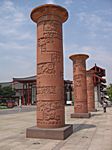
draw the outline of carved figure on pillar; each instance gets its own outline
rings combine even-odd
[[[63,69],[63,53],[62,28],[62,24],[66,21],[68,17],[68,13],[66,9],[60,6],[55,5],[51,4],[47,4],[36,8],[32,10],[31,14],[31,18],[37,25],[37,126],[36,130],[39,138],[42,135],[39,135],[40,131],[45,132],[42,128],[49,130],[50,134],[51,134],[51,128],[60,128],[65,127],[65,118],[64,97],[64,90]],[[68,129],[62,129],[63,132],[69,130],[71,135],[72,127],[73,126],[70,126],[66,128]],[[54,134],[50,135],[48,134],[47,133],[48,138],[55,138]],[[46,138],[44,133],[43,139],[44,138]],[[61,138],[58,135],[57,139]],[[59,135],[61,133],[57,130]],[[65,136],[63,133],[64,137],[62,138],[65,138]],[[30,133],[32,134],[29,130]]]
[[[86,61],[85,63],[86,59],[90,56],[83,54],[78,54],[70,56],[70,58],[73,62],[73,73],[74,89],[74,113],[72,114],[71,115],[72,118],[86,118],[90,117],[90,113],[88,113],[87,98],[87,89],[86,74]]]
[[[94,89],[94,83],[93,79],[94,75],[94,71],[93,70],[89,70],[88,72],[87,70],[87,98],[88,106],[88,110],[89,112],[93,112],[96,111],[95,106],[95,102]]]

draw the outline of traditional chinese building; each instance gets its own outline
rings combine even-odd
[[[21,99],[22,106],[23,105],[29,105],[33,104],[32,105],[36,103],[36,93],[37,95],[36,86],[36,76],[30,76],[32,77],[18,78],[13,78],[12,87],[15,89],[16,93],[16,97],[18,97],[18,105],[19,103],[19,99]],[[72,89],[73,89],[72,85],[72,81],[68,80],[64,80],[64,94],[65,92],[64,96],[65,94],[64,100],[65,98],[65,104],[71,105],[72,103]]]
[[[104,98],[104,93],[103,89],[106,87],[105,82],[106,84],[106,79],[104,77],[106,76],[105,69],[104,69],[100,67],[95,64],[96,65],[89,70],[93,70],[94,72],[94,78],[93,76],[94,84],[95,98],[95,104],[97,108],[99,105],[100,102],[101,104],[101,100],[103,96]]]
[[[32,105],[36,103],[36,76],[29,76],[31,77],[19,78],[13,78],[13,80],[12,82],[0,83],[0,84],[2,87],[11,85],[14,90],[15,88],[16,94],[16,98],[19,105],[19,99],[21,99],[22,106],[23,105]],[[106,79],[104,78],[106,74],[105,73],[105,69],[104,69],[100,67],[95,64],[96,65],[89,70],[94,70],[94,83],[95,99],[95,104],[97,108],[99,104],[99,101],[101,104],[101,98],[104,97],[105,93],[105,90],[104,90],[106,87],[105,82],[106,84]],[[64,96],[65,101],[65,105],[71,105],[73,101],[73,93],[72,95],[73,89],[73,81],[68,80],[64,80],[64,92],[65,98]]]
[[[35,104],[36,100],[36,76],[30,76],[32,77],[20,78],[13,78],[13,85],[12,83],[14,90],[15,88],[16,94],[17,97],[18,95],[18,99],[22,99],[21,100],[22,105],[26,105]],[[19,100],[18,101],[19,103]]]

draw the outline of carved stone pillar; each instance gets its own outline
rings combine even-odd
[[[36,8],[32,10],[31,14],[31,18],[37,25],[37,126],[36,131],[38,136],[35,137],[45,138],[61,139],[63,133],[63,138],[65,138],[70,134],[66,135],[65,135],[64,131],[65,133],[69,128],[72,132],[72,128],[71,126],[67,127],[65,127],[65,119],[64,98],[64,89],[63,68],[63,45],[62,28],[62,24],[66,21],[68,17],[68,13],[66,9],[62,7],[55,5],[51,4],[47,4]],[[58,134],[55,138],[54,131],[58,133]],[[58,128],[58,129],[57,130],[53,130],[53,128]],[[45,134],[42,136],[42,134],[39,134],[40,132]],[[59,129],[58,131],[59,128],[64,128],[60,130]]]
[[[85,118],[83,117],[87,118],[90,117],[90,113],[88,113],[87,100],[87,89],[86,74],[86,61],[85,63],[86,59],[90,56],[83,54],[78,54],[70,56],[70,58],[73,62],[73,73],[74,89],[74,113],[72,114],[71,115],[72,118]]]
[[[87,78],[87,97],[88,107],[88,111],[91,112],[96,111],[95,108],[95,102],[94,89],[94,80],[93,82],[94,71],[90,70],[86,72],[88,73],[86,74]]]

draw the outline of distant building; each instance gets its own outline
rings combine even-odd
[[[93,70],[94,72],[94,84],[95,98],[95,104],[97,108],[101,102],[102,104],[102,97],[106,96],[105,95],[105,93],[103,89],[106,88],[106,82],[105,75],[106,77],[105,69],[104,69],[100,67],[95,64],[96,65],[89,70]]]
[[[14,90],[15,88],[16,94],[16,96],[15,96],[19,106],[19,102],[21,99],[21,104],[24,105],[34,105],[36,102],[36,93],[37,95],[36,86],[36,76],[29,76],[31,77],[19,78],[13,78],[13,80],[12,82],[8,82],[0,83],[0,84],[2,87],[11,85]],[[94,82],[95,99],[95,104],[97,108],[99,104],[100,102],[101,104],[101,98],[105,96],[106,92],[104,89],[106,88],[106,79],[104,78],[105,76],[105,69],[99,67],[95,65],[95,66],[90,69],[94,71],[94,78],[93,76]],[[68,80],[64,80],[64,96],[65,104],[70,105],[74,102],[73,93],[73,81]]]
[[[20,78],[13,78],[13,82],[12,82],[13,84],[12,85],[16,92],[16,97],[18,97],[18,105],[19,103],[19,99],[21,99],[22,106],[23,105],[28,105],[32,104],[32,105],[36,103],[36,93],[37,95],[36,86],[36,76],[30,76],[32,77]],[[64,80],[64,91],[65,95],[64,93],[65,97],[64,95],[65,104],[70,104],[71,106],[72,102],[72,92],[73,88],[72,85],[72,81],[68,80]]]
[[[21,100],[22,105],[28,105],[32,104],[32,105],[36,103],[36,76],[30,76],[32,77],[20,78],[13,78],[13,83],[12,85],[16,92],[16,97],[17,95],[18,99],[22,99]]]
[[[12,86],[12,82],[1,82],[0,85],[1,87]]]

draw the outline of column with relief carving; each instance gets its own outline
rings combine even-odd
[[[87,70],[87,98],[88,106],[88,110],[89,112],[93,112],[96,111],[95,106],[95,100],[94,87],[94,83],[93,79],[94,75],[94,71],[93,70],[89,70],[88,72]]]
[[[83,54],[78,54],[70,56],[70,58],[73,62],[73,74],[74,90],[74,113],[72,114],[71,115],[72,118],[88,118],[90,117],[90,113],[88,113],[87,98],[87,89],[86,74],[86,59],[90,56]]]
[[[63,68],[63,45],[62,28],[62,24],[66,21],[68,17],[68,13],[66,9],[60,6],[55,5],[51,4],[47,4],[42,6],[41,6],[34,9],[31,13],[31,18],[37,25],[37,126],[36,131],[38,136],[35,136],[41,138],[42,134],[40,136],[40,131],[43,132],[43,138],[46,138],[61,139],[63,135],[59,135],[66,131],[72,131],[72,126],[65,126],[65,118],[64,97],[64,89]],[[58,129],[55,131],[58,135],[55,137],[53,128],[54,129]],[[63,132],[60,132],[59,128],[64,128],[60,130]],[[66,138],[64,134],[63,138]]]

